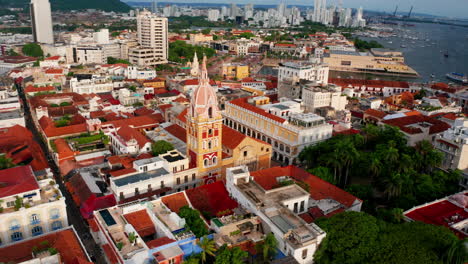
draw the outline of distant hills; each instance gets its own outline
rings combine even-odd
[[[124,12],[128,12],[131,8],[127,4],[122,2],[119,0],[49,0],[51,3],[53,11],[60,10],[76,10],[93,9],[97,9],[105,11]],[[27,7],[31,0],[0,0],[0,7]]]

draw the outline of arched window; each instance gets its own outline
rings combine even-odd
[[[51,226],[53,230],[57,230],[62,228],[62,222],[60,221],[54,221]]]
[[[19,241],[23,239],[23,237],[22,232],[15,232],[11,234],[11,240],[14,241]]]
[[[43,228],[40,226],[36,226],[32,228],[31,231],[33,236],[41,235],[43,232]]]
[[[216,165],[217,163],[217,157],[213,157],[212,162],[213,165]]]
[[[208,110],[208,114],[209,118],[212,118],[213,116],[213,112],[212,107],[209,107]]]
[[[204,159],[204,166],[207,167],[208,167],[208,159]]]
[[[211,140],[209,141],[208,142],[208,149],[211,149],[212,148],[212,144]]]

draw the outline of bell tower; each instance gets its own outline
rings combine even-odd
[[[197,87],[193,92],[190,105],[187,114],[187,155],[190,159],[191,165],[196,166],[199,170],[199,174],[205,179],[205,183],[210,183],[221,178],[222,160],[222,123],[223,119],[218,107],[218,102],[216,94],[210,83],[206,66],[206,56],[204,56],[200,73],[199,74],[199,83]]]

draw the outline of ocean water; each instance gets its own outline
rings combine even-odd
[[[450,82],[445,77],[446,73],[453,72],[468,74],[468,27],[453,26],[424,23],[410,23],[416,25],[413,27],[397,27],[398,37],[382,38],[375,38],[359,37],[366,40],[375,40],[384,45],[384,47],[402,51],[405,57],[405,62],[414,69],[421,75],[421,79],[412,79],[416,81],[426,82],[431,81],[437,81]],[[407,37],[415,37],[418,39],[411,39]],[[431,78],[431,74],[434,74],[434,78]],[[447,53],[448,57],[443,56]]]

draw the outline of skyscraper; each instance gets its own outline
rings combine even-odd
[[[157,12],[157,1],[155,0],[153,0],[151,7],[151,9],[152,13],[156,14]]]
[[[30,6],[31,22],[32,24],[33,38],[35,42],[49,44],[53,44],[54,42],[52,23],[51,9],[49,0],[31,0]]]

